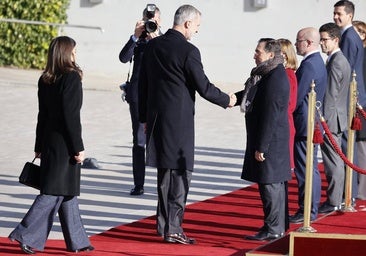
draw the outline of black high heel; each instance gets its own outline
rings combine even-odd
[[[9,237],[9,238],[13,243],[14,241],[18,242],[21,249],[24,253],[29,254],[36,254],[36,252],[29,246],[20,242],[17,240],[13,238]]]
[[[90,245],[91,246],[89,246],[79,249],[72,251],[76,253],[81,252],[86,252],[93,251],[95,248],[94,247]]]
[[[34,252],[32,248],[25,244],[20,243],[20,247],[24,253],[29,254],[36,254],[36,253],[35,250]]]

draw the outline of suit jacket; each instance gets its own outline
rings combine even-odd
[[[245,116],[247,135],[247,141],[243,169],[241,178],[250,181],[260,183],[276,183],[286,181],[291,179],[289,147],[289,132],[288,113],[290,85],[284,68],[281,64],[264,76],[256,85],[257,89],[252,105],[251,111],[247,112]],[[266,160],[263,162],[259,162],[254,158],[256,150],[264,153]],[[243,99],[237,92],[238,99]]]
[[[58,78],[54,84],[45,84],[40,77],[38,84],[38,98],[39,106],[38,119],[36,133],[35,152],[41,152],[41,193],[53,195],[76,196],[80,195],[80,164],[77,164],[74,157],[77,153],[84,150],[81,134],[80,111],[82,103],[82,86],[80,77],[77,72],[73,71]]]
[[[357,88],[359,93],[358,98],[359,101],[362,106],[366,107],[366,86],[364,81],[363,72],[363,67],[364,49],[362,41],[352,25],[351,27],[343,32],[340,44],[340,47],[344,55],[347,59],[351,67],[351,72],[355,71],[356,73]]]
[[[297,105],[293,115],[296,132],[295,136],[295,140],[302,140],[306,139],[307,135],[308,104],[308,94],[310,90],[310,86],[313,79],[315,83],[316,100],[322,103],[327,83],[327,73],[324,62],[319,52],[316,52],[306,57],[301,63],[296,73],[298,84]]]
[[[325,94],[323,106],[323,114],[329,128],[331,132],[338,134],[346,130],[348,122],[348,96],[350,81],[351,72],[351,68],[347,60],[341,51],[339,51],[331,55],[326,67],[328,75],[328,83]]]
[[[196,91],[205,99],[222,107],[226,108],[230,100],[228,95],[222,92],[210,82],[204,73],[199,50],[195,46],[188,42],[184,36],[179,32],[170,28],[164,35],[150,40],[146,47],[140,72],[139,87],[139,105],[140,121],[147,124],[147,154],[146,159],[147,165],[159,168],[166,168],[184,170],[193,170],[194,154],[194,130],[195,96]]]

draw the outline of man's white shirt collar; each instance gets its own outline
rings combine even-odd
[[[319,52],[319,50],[314,50],[316,51],[312,51],[306,54],[303,59],[304,60],[310,55],[314,53]]]
[[[348,28],[352,27],[352,24],[350,24],[346,26],[342,29],[341,30],[341,34],[343,34]]]

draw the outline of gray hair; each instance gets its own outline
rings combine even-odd
[[[181,5],[183,6],[179,7],[175,13],[174,20],[174,25],[180,25],[187,21],[193,20],[196,17],[201,15],[201,12],[197,9],[194,7],[190,5]]]

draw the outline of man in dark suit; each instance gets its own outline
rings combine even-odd
[[[295,140],[294,153],[295,167],[294,171],[298,182],[298,211],[292,216],[290,216],[290,222],[295,223],[301,223],[304,219],[304,207],[305,187],[306,165],[307,136],[308,122],[308,95],[312,81],[314,81],[317,101],[323,102],[327,80],[327,72],[322,58],[319,51],[320,35],[316,28],[309,27],[302,29],[298,32],[295,45],[297,54],[304,57],[296,73],[298,81],[298,86],[297,105],[294,114],[294,122],[296,131]],[[312,203],[311,208],[311,214],[310,219],[314,221],[317,217],[321,194],[321,180],[318,168],[317,151],[317,146],[314,146],[313,165]]]
[[[195,95],[196,91],[205,99],[224,108],[234,105],[236,101],[235,94],[227,95],[210,83],[204,72],[198,48],[188,42],[194,34],[198,32],[201,14],[195,7],[188,5],[183,5],[175,12],[173,28],[168,30],[164,35],[151,40],[146,47],[140,72],[139,89],[139,105],[140,121],[146,123],[147,135],[147,165],[157,168],[158,172],[157,188],[158,192],[157,223],[157,233],[163,237],[166,242],[188,244],[196,243],[194,239],[189,238],[184,234],[182,226],[184,212],[194,164],[194,129]]]
[[[258,233],[252,236],[245,237],[251,240],[271,240],[282,237],[287,229],[288,223],[288,218],[287,181],[291,179],[291,172],[289,150],[288,143],[289,139],[288,107],[290,84],[283,63],[283,58],[281,52],[281,46],[279,42],[270,38],[261,38],[256,48],[254,56],[257,66],[251,71],[251,75],[245,84],[245,89],[237,93],[238,102],[245,113],[247,136],[247,142],[243,170],[241,178],[258,184],[264,215],[264,224],[260,229]]]
[[[362,107],[366,107],[366,91],[363,74],[363,64],[364,50],[362,41],[352,25],[352,21],[354,16],[355,8],[354,4],[350,1],[345,0],[341,0],[334,5],[333,20],[341,29],[342,35],[340,43],[340,48],[344,55],[347,59],[351,67],[351,71],[356,73],[356,77],[358,94],[358,101]],[[352,192],[353,206],[355,203],[355,199],[357,195],[358,186],[357,179],[357,173],[353,171],[352,182]],[[358,142],[355,145],[355,151],[356,153],[359,147],[366,148],[366,141],[362,140],[356,140]],[[361,136],[365,136],[366,130],[366,123],[364,119],[362,119],[363,123],[362,131],[357,132],[357,137]],[[347,140],[347,134],[344,132],[343,141],[343,151],[346,152]],[[358,164],[357,153],[355,155],[354,163]]]
[[[339,27],[334,23],[328,23],[321,26],[319,30],[320,34],[320,43],[322,50],[328,57],[326,67],[328,74],[328,82],[325,94],[322,108],[324,117],[331,132],[333,140],[337,143],[340,148],[342,143],[342,135],[347,128],[348,120],[348,97],[351,72],[351,67],[339,47],[339,43],[341,38],[341,32]],[[343,197],[345,174],[343,161],[335,151],[329,138],[325,135],[324,142],[321,146],[324,168],[328,184],[327,191],[327,199],[319,208],[318,213],[327,213],[340,209]]]

